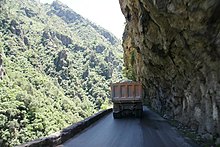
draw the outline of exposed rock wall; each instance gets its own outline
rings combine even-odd
[[[123,37],[124,58],[127,69],[132,71],[137,80],[141,80],[144,84],[146,101],[155,109],[165,115],[180,121],[201,133],[209,134],[218,137],[220,133],[220,52],[220,1],[218,0],[165,0],[119,0],[121,7],[127,23]]]

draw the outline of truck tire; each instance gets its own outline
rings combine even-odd
[[[121,116],[120,113],[114,113],[113,111],[113,115],[114,119],[118,119],[122,117]]]
[[[142,116],[143,110],[136,110],[135,115],[137,118],[141,118]]]

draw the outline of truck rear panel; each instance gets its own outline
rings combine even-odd
[[[121,82],[123,83],[118,82],[120,83],[115,83],[111,85],[111,93],[113,105],[113,116],[116,118],[118,118],[125,114],[131,113],[136,115],[140,116],[143,110],[142,101],[142,86],[140,82]]]

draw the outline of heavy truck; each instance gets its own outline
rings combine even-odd
[[[127,81],[123,81],[125,82],[112,83],[111,86],[111,96],[113,104],[113,117],[116,119],[123,117],[123,116],[134,115],[137,117],[141,117],[143,112],[142,88],[142,84],[139,82]]]

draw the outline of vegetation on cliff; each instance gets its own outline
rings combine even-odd
[[[11,146],[23,143],[33,139],[48,135],[84,118],[88,117],[98,110],[105,107],[108,102],[109,94],[109,84],[114,81],[120,80],[122,76],[120,72],[122,68],[122,51],[120,41],[107,31],[85,19],[64,5],[57,1],[53,2],[51,5],[39,3],[33,0],[2,0],[0,3],[0,52],[2,56],[5,74],[4,78],[0,82],[0,145],[2,140],[4,146]]]

